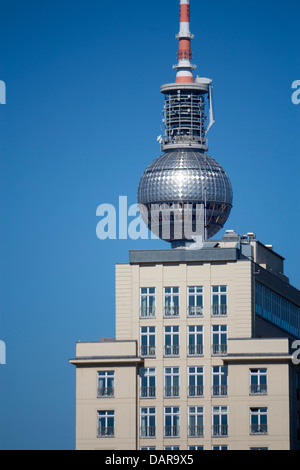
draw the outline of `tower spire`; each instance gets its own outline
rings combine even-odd
[[[176,83],[194,83],[193,70],[197,67],[191,64],[192,57],[191,42],[194,36],[190,33],[190,0],[180,0],[180,31],[176,38],[179,39],[178,64],[173,67],[177,70]]]

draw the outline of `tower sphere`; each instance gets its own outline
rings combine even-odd
[[[207,238],[211,238],[222,228],[229,216],[232,206],[232,189],[230,181],[224,169],[211,157],[204,152],[185,149],[175,149],[166,152],[150,164],[141,178],[138,190],[138,204],[142,206],[141,215],[150,230],[156,235],[168,241],[173,241],[177,239],[192,239],[182,232],[177,236],[171,229],[170,236],[163,236],[162,231],[163,215],[155,213],[155,205],[173,208],[171,215],[172,219],[177,219],[187,220],[188,217],[192,217],[192,223],[195,230],[196,214],[196,205],[203,205],[206,209],[206,218],[205,222]]]

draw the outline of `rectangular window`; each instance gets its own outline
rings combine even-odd
[[[227,354],[227,326],[225,325],[213,325],[212,328],[212,355],[216,356],[225,355]]]
[[[204,450],[204,446],[188,446],[188,450],[193,451],[199,451]]]
[[[156,372],[155,368],[141,368],[140,371],[140,397],[143,398],[155,398],[156,396]]]
[[[189,326],[188,329],[188,356],[202,356],[203,354],[203,326]]]
[[[188,370],[188,397],[202,397],[204,393],[204,371],[203,367],[189,367]]]
[[[164,410],[164,436],[165,438],[174,437],[180,437],[180,408],[178,407],[165,407]]]
[[[114,371],[99,371],[98,374],[98,390],[97,394],[98,398],[109,397],[113,397],[114,395],[114,378],[115,374]]]
[[[164,372],[164,397],[166,398],[170,398],[179,397],[179,368],[177,367],[165,367]]]
[[[268,412],[267,408],[250,408],[250,434],[267,434],[268,432]]]
[[[179,287],[165,287],[164,290],[164,316],[167,317],[178,317],[179,315]]]
[[[266,367],[261,369],[250,369],[250,394],[267,394],[267,371]]]
[[[201,286],[195,286],[193,287],[188,287],[188,311],[187,313],[189,317],[196,317],[203,316],[203,287]]]
[[[179,355],[179,326],[167,326],[165,327],[164,328],[164,355],[167,357],[178,357]]]
[[[156,342],[155,331],[155,327],[141,327],[140,332],[141,357],[155,357],[156,351]]]
[[[140,437],[143,438],[155,438],[156,436],[156,411],[155,407],[142,407],[140,411]]]
[[[211,291],[211,306],[212,310],[211,312],[212,316],[226,316],[227,314],[227,286],[212,286]]]
[[[203,437],[204,435],[204,414],[203,407],[202,407],[193,406],[188,408],[188,437]]]
[[[98,436],[99,438],[106,437],[114,437],[115,433],[115,412],[110,410],[108,411],[98,411]]]
[[[140,317],[143,318],[154,318],[156,313],[156,309],[155,304],[156,306],[155,295],[155,288],[141,288],[140,291]]]
[[[224,437],[228,436],[228,411],[227,406],[214,406],[212,410],[212,436],[215,437]]]
[[[227,396],[228,388],[228,367],[226,366],[213,366],[212,369],[212,396]]]

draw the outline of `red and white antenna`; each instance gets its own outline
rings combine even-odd
[[[191,64],[192,55],[191,46],[191,41],[194,37],[190,31],[190,0],[180,0],[180,33],[176,36],[179,41],[178,64],[173,67],[177,70],[176,83],[194,83],[193,70],[197,67]]]

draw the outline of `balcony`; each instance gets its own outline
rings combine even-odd
[[[151,358],[155,358],[156,354],[156,347],[154,346],[141,346],[141,357]]]
[[[202,425],[193,425],[188,427],[188,437],[204,437],[204,426]]]
[[[109,387],[103,388],[105,387],[99,387],[97,393],[97,397],[100,398],[114,397],[114,387]]]
[[[228,437],[228,425],[224,425],[226,424],[222,425],[213,425],[212,430],[212,437]]]
[[[251,424],[250,427],[250,434],[253,435],[267,435],[268,433],[268,428],[267,424]]]
[[[251,384],[250,387],[250,395],[263,395],[267,394],[267,384]]]
[[[201,306],[189,306],[188,309],[188,317],[202,317],[203,315],[203,307]]]
[[[154,386],[144,386],[140,388],[140,398],[155,398],[156,396],[156,387]]]
[[[156,426],[142,426],[140,429],[140,437],[143,438],[155,438],[156,436]]]
[[[174,437],[180,437],[180,430],[179,426],[165,426],[164,429],[164,436],[165,438]]]
[[[167,357],[179,357],[179,346],[177,345],[169,345],[164,347],[164,356]]]
[[[156,314],[156,310],[154,306],[146,307],[144,307],[144,306],[140,308],[140,318],[155,318]]]
[[[109,427],[104,427],[98,428],[98,438],[113,437],[114,437],[115,433],[114,427],[112,426],[107,426]]]
[[[203,397],[204,395],[204,386],[202,385],[193,385],[188,387],[188,397]]]
[[[201,344],[197,345],[189,345],[188,348],[188,356],[203,356],[203,345]]]
[[[212,355],[215,356],[223,356],[227,354],[227,344],[213,344],[212,347]]]
[[[179,386],[175,385],[177,386],[168,386],[164,387],[164,397],[167,398],[178,398],[180,396],[179,393]]]
[[[165,306],[164,309],[164,316],[165,318],[174,317],[179,317],[179,306]]]
[[[228,388],[227,385],[213,385],[212,388],[212,396],[214,397],[227,396],[228,392]]]
[[[211,310],[211,315],[215,317],[217,316],[218,317],[223,316],[227,316],[227,305],[212,305]]]

